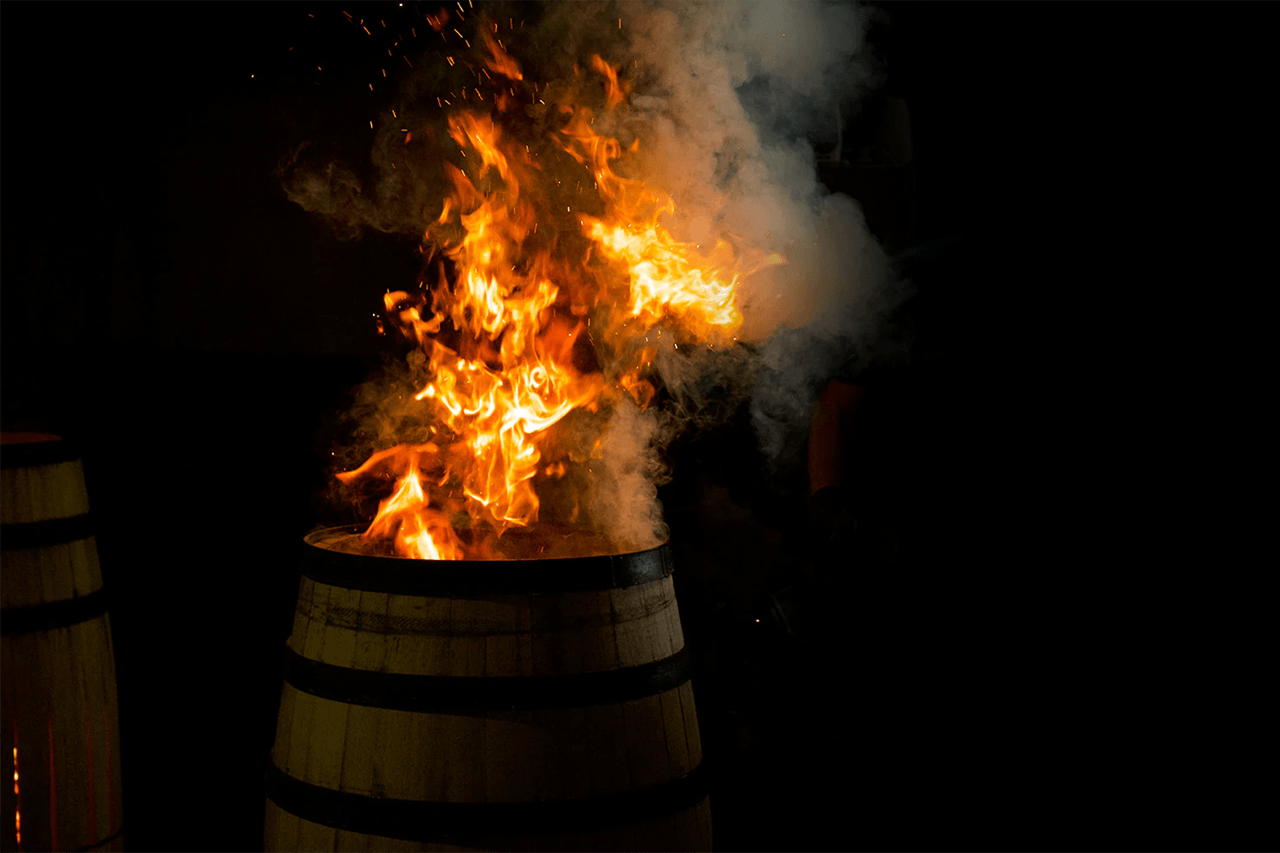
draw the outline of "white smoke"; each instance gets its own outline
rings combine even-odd
[[[677,207],[676,235],[699,243],[726,235],[740,248],[783,253],[789,262],[745,279],[739,289],[745,321],[740,339],[762,345],[753,391],[753,417],[764,453],[774,461],[795,450],[804,433],[820,383],[848,360],[868,361],[883,318],[908,294],[904,286],[892,284],[888,257],[868,230],[856,200],[828,193],[817,177],[816,156],[808,135],[834,125],[841,107],[879,83],[864,47],[869,13],[853,4],[788,2],[622,4],[628,55],[643,81],[631,100],[632,120],[642,117],[648,129],[642,136],[645,178],[670,191]],[[892,356],[881,345],[879,357]]]

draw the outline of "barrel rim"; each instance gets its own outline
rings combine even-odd
[[[57,434],[52,433],[21,431],[5,431],[0,433],[0,447],[6,447],[12,445],[62,441],[63,437]]]
[[[315,544],[318,538],[338,532],[358,532],[363,525],[341,525],[313,530],[303,537],[302,575],[316,581],[355,590],[442,597],[483,594],[528,594],[623,589],[655,582],[673,574],[669,545],[666,541],[646,550],[613,555],[511,560],[479,560],[447,561],[358,554],[334,550]]]
[[[531,564],[541,562],[562,562],[570,560],[585,560],[623,558],[645,554],[655,551],[669,544],[669,540],[665,539],[649,548],[615,554],[557,558],[515,558],[499,560],[430,560],[388,555],[368,554],[356,554],[349,552],[335,550],[316,543],[316,538],[340,532],[358,534],[368,528],[368,523],[356,523],[315,528],[304,535],[303,542],[307,545],[326,552],[393,562],[402,562],[417,565],[431,565],[452,566],[462,563],[472,566],[520,564]]]

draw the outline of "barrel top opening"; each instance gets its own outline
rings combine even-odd
[[[23,432],[5,432],[0,434],[0,446],[49,442],[59,442],[63,440],[61,436],[47,433]]]
[[[665,541],[645,550],[626,553],[608,552],[569,556],[531,551],[528,558],[450,561],[412,559],[389,554],[373,554],[361,547],[360,526],[353,525],[319,529],[304,537],[302,574],[319,582],[354,589],[397,594],[464,597],[471,595],[543,593],[619,589],[660,581],[672,573],[669,550]]]
[[[34,432],[0,432],[0,468],[8,469],[38,467],[69,462],[80,458],[76,440],[69,441],[58,435]]]
[[[307,534],[303,540],[306,545],[326,551],[367,558],[428,566],[456,566],[459,562],[476,565],[500,565],[512,563],[557,560],[608,558],[624,559],[657,550],[667,544],[667,539],[656,540],[648,547],[637,550],[621,551],[611,545],[608,537],[598,532],[546,525],[529,530],[509,530],[502,540],[510,545],[509,551],[498,559],[468,559],[461,561],[427,560],[404,557],[369,544],[362,537],[366,524],[319,528]],[[468,531],[462,530],[460,534],[465,539]]]

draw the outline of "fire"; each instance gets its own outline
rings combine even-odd
[[[21,845],[20,795],[19,786],[18,751],[16,744],[13,748],[13,789],[15,797],[15,829],[16,843]]]
[[[555,442],[555,427],[576,410],[592,412],[629,394],[643,408],[657,393],[646,377],[656,353],[652,345],[633,345],[655,328],[660,345],[711,344],[730,339],[743,322],[735,288],[746,274],[783,259],[771,255],[748,268],[722,240],[709,252],[674,239],[662,222],[675,209],[670,199],[613,169],[639,150],[639,139],[629,147],[592,129],[597,115],[589,107],[559,102],[550,113],[561,121],[549,136],[566,160],[564,169],[541,161],[519,134],[527,98],[507,97],[525,77],[499,40],[482,31],[484,73],[503,77],[492,97],[477,102],[490,110],[460,109],[448,118],[448,135],[459,147],[460,165],[444,164],[453,189],[429,221],[423,239],[438,263],[434,283],[422,293],[388,292],[384,298],[389,324],[416,347],[421,382],[412,398],[428,439],[375,452],[359,468],[337,475],[346,484],[375,477],[392,485],[364,537],[393,543],[398,553],[413,558],[458,560],[482,551],[507,530],[537,523],[541,504],[535,483],[568,476],[573,462]],[[603,86],[606,113],[625,103],[628,89],[613,67],[596,55],[590,64]],[[576,195],[568,196],[564,173],[577,162]],[[467,526],[474,543],[465,549],[456,530]]]

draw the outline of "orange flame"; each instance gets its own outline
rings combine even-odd
[[[15,744],[13,748],[13,788],[15,799],[15,843],[21,845],[20,795],[19,782],[18,753],[18,748]]]
[[[656,352],[653,346],[619,346],[615,339],[635,341],[660,324],[672,331],[669,341],[715,342],[743,324],[735,289],[747,271],[724,241],[704,256],[697,246],[675,240],[659,220],[674,210],[672,203],[637,179],[617,175],[612,166],[639,148],[594,132],[592,109],[561,104],[562,124],[551,134],[560,149],[588,172],[575,179],[577,193],[563,209],[552,202],[568,190],[514,135],[498,125],[502,104],[493,115],[461,110],[449,118],[449,135],[462,148],[462,167],[444,164],[453,188],[424,238],[441,248],[452,274],[442,265],[429,297],[396,290],[384,295],[386,317],[422,354],[423,381],[413,399],[432,435],[431,442],[402,444],[373,454],[360,467],[337,475],[344,484],[371,478],[395,483],[364,535],[371,540],[392,540],[399,554],[429,560],[460,559],[510,528],[535,524],[541,506],[535,481],[569,476],[570,461],[550,436],[571,411],[590,410],[625,393],[645,408],[657,392],[646,376]],[[596,259],[566,252],[572,240],[537,235],[539,220],[570,218]],[[514,81],[523,80],[518,67],[498,42],[483,32],[487,68]],[[590,66],[606,80],[605,109],[616,110],[627,98],[616,69],[595,55]],[[467,519],[474,544],[465,549],[456,531]],[[755,267],[782,261],[774,256]],[[575,496],[571,519],[579,512]]]
[[[523,77],[516,63],[487,31],[482,31],[483,41],[490,54],[486,63],[489,69],[505,76],[514,81],[522,81]]]
[[[623,101],[625,95],[618,81],[616,70],[606,62],[598,55],[592,55],[592,68],[606,77],[607,83],[607,108],[612,110]]]

